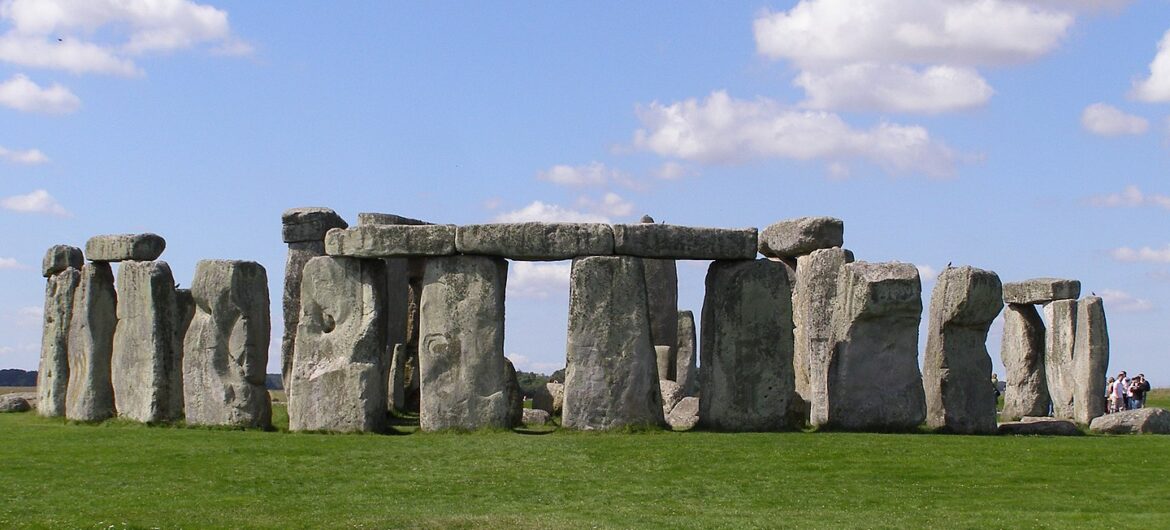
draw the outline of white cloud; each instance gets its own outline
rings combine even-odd
[[[780,158],[840,163],[849,159],[862,159],[877,164],[892,173],[920,172],[933,176],[950,176],[961,156],[944,144],[933,139],[924,127],[882,123],[867,130],[854,129],[834,113],[792,109],[765,98],[750,101],[733,99],[724,91],[715,91],[702,101],[691,99],[666,105],[655,102],[636,110],[644,128],[635,131],[634,146],[667,157],[710,163],[731,164],[766,158]]]
[[[30,165],[40,164],[49,162],[48,156],[36,149],[22,150],[10,150],[0,145],[0,159],[4,159],[16,163]]]
[[[825,71],[802,71],[794,83],[805,90],[807,97],[802,106],[819,109],[863,110],[876,109],[898,112],[940,113],[982,106],[992,97],[994,90],[974,69],[948,66],[933,66],[920,71],[904,65],[868,62],[851,64]]]
[[[65,114],[73,112],[80,108],[81,102],[79,98],[65,87],[56,83],[44,89],[22,74],[18,74],[7,81],[0,83],[0,104],[23,112],[36,112],[52,114]]]
[[[1159,194],[1147,194],[1142,192],[1137,185],[1127,185],[1124,190],[1118,193],[1106,194],[1092,196],[1088,199],[1089,205],[1100,207],[1129,207],[1154,206],[1170,210],[1170,196]]]
[[[608,183],[617,171],[607,167],[602,163],[594,161],[589,164],[578,166],[556,165],[549,169],[538,173],[537,178],[560,185],[575,186],[603,185]]]
[[[23,269],[28,268],[17,261],[15,258],[10,258],[0,257],[0,270],[16,270]]]
[[[518,210],[502,213],[493,219],[497,222],[524,222],[528,221],[549,222],[573,222],[596,223],[610,223],[609,219],[603,215],[570,210],[554,204],[548,204],[541,201],[535,201],[527,206]]]
[[[544,374],[550,374],[564,367],[564,363],[558,363],[542,362],[536,361],[525,355],[513,352],[506,354],[506,358],[511,360],[517,371],[533,372]]]
[[[1147,246],[1137,249],[1126,247],[1121,247],[1111,250],[1110,254],[1114,260],[1122,262],[1141,262],[1170,263],[1170,244],[1163,249],[1157,249]]]
[[[1128,313],[1139,312],[1147,312],[1154,308],[1153,304],[1148,300],[1136,297],[1123,291],[1107,289],[1102,291],[1099,295],[1106,304],[1106,309],[1112,312],[1124,312]]]
[[[1157,52],[1149,67],[1150,74],[1146,78],[1136,81],[1130,93],[1130,97],[1147,102],[1170,102],[1170,29],[1162,37],[1159,43]]]
[[[608,192],[599,200],[595,200],[588,197],[580,197],[577,202],[578,207],[590,211],[598,213],[607,217],[624,217],[633,214],[634,204],[624,199],[616,193]]]
[[[1095,103],[1086,107],[1082,113],[1081,122],[1083,128],[1095,134],[1104,136],[1137,135],[1144,134],[1149,128],[1149,121],[1138,116],[1128,114],[1110,105],[1103,103]]]
[[[923,282],[929,282],[934,281],[937,277],[940,271],[929,265],[921,265],[915,264],[916,267]]]
[[[659,179],[668,180],[676,180],[684,177],[695,176],[699,173],[694,169],[674,161],[666,161],[658,168],[652,174]]]
[[[70,213],[51,196],[46,190],[38,189],[28,194],[12,196],[0,199],[0,207],[14,212],[47,214],[65,217],[69,217]]]
[[[11,63],[26,67],[62,70],[75,74],[85,74],[94,73],[127,76],[137,76],[143,73],[132,61],[117,57],[113,51],[92,43],[72,39],[50,42],[43,36],[29,36],[11,32],[0,36],[0,61]]]
[[[511,297],[543,299],[555,295],[563,295],[567,297],[572,264],[563,262],[543,263],[515,261],[509,264],[509,276],[506,286],[506,296]]]

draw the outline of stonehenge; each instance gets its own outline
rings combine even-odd
[[[839,248],[821,248],[797,258],[796,279],[793,289],[794,355],[795,390],[803,419],[807,421],[811,416],[813,403],[826,404],[830,351],[830,336],[834,301],[837,297],[838,275],[842,266],[855,260],[852,251]],[[820,406],[819,411],[823,414],[824,409]]]
[[[1109,339],[1103,302],[1100,297],[1090,296],[1078,302],[1072,372],[1073,380],[1073,416],[1076,422],[1082,424],[1089,424],[1106,409],[1105,387],[1109,357]]]
[[[1006,387],[1004,393],[1004,405],[1001,415],[1005,420],[1016,420],[1023,417],[1035,417],[1047,415],[1050,405],[1044,366],[1045,326],[1038,310],[1032,305],[1006,303],[1004,310],[1004,325],[1001,349],[1001,359],[1006,371]]]
[[[689,310],[678,311],[678,319],[677,330],[678,342],[675,358],[675,380],[681,388],[684,396],[695,396],[698,390],[697,339],[693,312]]]
[[[37,411],[41,416],[52,417],[65,416],[66,410],[68,381],[70,371],[68,349],[68,341],[74,301],[81,279],[80,249],[60,245],[50,248],[44,259],[43,273],[47,279],[44,303],[41,354],[38,372],[37,391]]]
[[[115,415],[114,394],[111,379],[111,369],[114,331],[117,323],[116,314],[117,299],[114,276],[108,262],[93,262],[82,265],[79,286],[75,294],[68,338],[69,372],[65,414],[68,419],[79,421],[100,421]]]
[[[174,278],[168,265],[160,261],[123,261],[119,266],[116,283],[117,297],[117,322],[113,338],[111,377],[117,414],[141,422],[150,423],[182,419],[181,388],[175,388],[176,372],[181,367],[181,352],[175,350],[175,342],[177,309]]]

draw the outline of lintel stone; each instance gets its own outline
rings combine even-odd
[[[558,223],[525,222],[513,223],[482,224],[459,226],[456,233],[455,250],[464,254],[499,256],[515,260],[536,261],[548,261],[570,259],[581,256],[612,255],[614,250],[613,230],[609,225],[596,223]]]
[[[347,228],[349,224],[330,208],[318,207],[302,207],[286,210],[282,215],[282,238],[285,243],[308,241],[321,241],[329,230],[333,228]]]
[[[1004,303],[1017,304],[1043,304],[1058,300],[1075,300],[1080,296],[1081,286],[1080,281],[1054,278],[1036,278],[1018,282],[1010,282],[1003,284]]]
[[[325,246],[327,255],[363,258],[379,258],[425,256],[442,256],[455,255],[456,225],[363,225],[353,228],[332,230],[326,235]]]
[[[642,223],[638,224],[613,224],[614,240],[614,254],[653,258],[718,260],[755,259],[757,253],[758,233],[757,228],[729,229],[681,226],[675,225]]]
[[[151,233],[137,234],[101,235],[92,237],[87,241],[84,254],[91,262],[147,261],[153,261],[160,257],[166,246],[165,240],[161,236]]]
[[[815,250],[842,247],[844,227],[842,220],[831,217],[803,217],[777,222],[767,227],[759,234],[759,252],[767,257],[786,258],[793,258],[808,254]]]

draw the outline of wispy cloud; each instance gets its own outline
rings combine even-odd
[[[1129,247],[1121,247],[1111,250],[1110,254],[1113,259],[1120,262],[1140,262],[1163,263],[1170,263],[1170,244],[1163,249],[1157,249],[1147,246],[1142,247],[1137,249]]]
[[[81,108],[81,100],[68,89],[59,84],[54,84],[48,87],[41,87],[22,74],[18,74],[8,80],[0,83],[0,104],[18,111],[51,114],[69,114]]]
[[[0,158],[10,162],[28,165],[35,165],[49,162],[49,158],[43,153],[37,149],[19,150],[10,150],[0,145]]]
[[[1170,210],[1170,196],[1156,193],[1149,194],[1145,193],[1136,185],[1128,185],[1121,192],[1095,195],[1088,198],[1088,203],[1093,206],[1110,208],[1152,206]]]
[[[25,195],[17,195],[0,199],[0,208],[20,213],[46,214],[64,217],[72,215],[45,190],[39,189]]]
[[[530,221],[545,222],[572,222],[595,223],[606,223],[610,222],[609,218],[603,215],[572,210],[555,204],[551,204],[540,201],[535,201],[520,209],[501,213],[494,218],[494,222],[526,222]]]
[[[542,299],[559,294],[567,297],[571,270],[571,263],[540,263],[517,261],[511,263],[509,267],[509,276],[506,286],[508,297]]]
[[[1103,136],[1140,135],[1146,133],[1149,128],[1149,122],[1144,118],[1126,113],[1115,107],[1104,103],[1095,103],[1085,108],[1082,113],[1081,120],[1082,127],[1092,133]]]
[[[1154,305],[1148,300],[1136,297],[1126,292],[1118,290],[1106,289],[1099,294],[1106,304],[1106,310],[1113,312],[1131,313],[1140,312],[1147,312],[1154,309]]]
[[[0,257],[0,270],[16,270],[27,269],[28,267],[22,264],[15,258]]]

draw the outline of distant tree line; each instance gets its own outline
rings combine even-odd
[[[29,387],[36,386],[38,371],[28,371],[17,369],[0,369],[0,386],[15,387]]]

